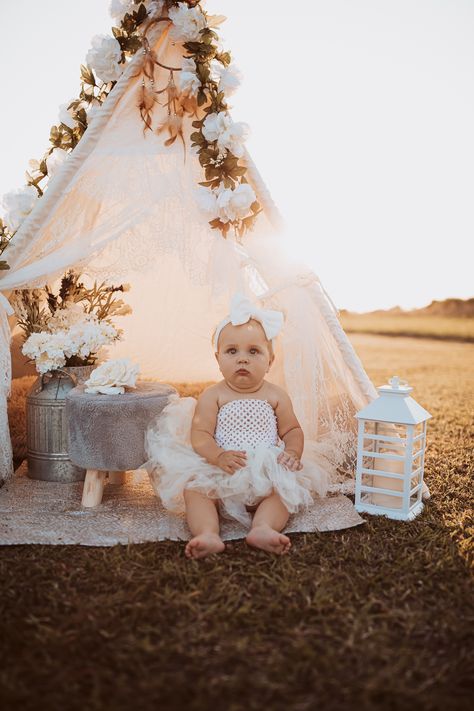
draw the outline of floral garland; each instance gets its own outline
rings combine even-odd
[[[231,121],[226,98],[239,86],[239,73],[231,63],[230,53],[219,50],[219,39],[215,29],[225,18],[208,15],[199,5],[200,0],[111,0],[110,12],[117,25],[112,28],[112,35],[97,35],[92,40],[92,45],[81,68],[81,89],[79,97],[61,105],[57,124],[50,129],[50,146],[41,160],[30,160],[24,187],[4,195],[1,201],[5,216],[0,221],[0,256],[47,187],[43,182],[50,179],[82,138],[89,124],[120,77],[132,56],[142,48],[145,54],[144,74],[139,97],[139,108],[144,124],[144,132],[152,129],[152,111],[162,92],[167,96],[168,119],[156,128],[156,133],[168,131],[169,136],[164,145],[170,145],[179,137],[184,142],[182,127],[185,115],[193,117],[191,140],[204,170],[205,181],[201,182],[197,194],[199,203],[209,218],[209,224],[226,236],[232,227],[239,238],[253,226],[256,217],[261,210],[253,190],[246,179],[246,167],[238,162],[244,156],[244,142],[249,132],[246,124]],[[154,67],[160,64],[148,44],[145,32],[158,21],[172,24],[170,32],[174,39],[182,42],[187,54],[181,68],[169,69],[168,83],[164,90],[156,91],[154,87]],[[10,268],[5,260],[0,260],[0,270]],[[178,87],[175,83],[175,71],[178,76]]]

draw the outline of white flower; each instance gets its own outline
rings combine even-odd
[[[68,109],[69,104],[71,104],[74,99],[73,99],[68,102],[61,104],[59,108],[58,121],[63,124],[72,129],[75,127],[76,123],[73,117],[74,109]]]
[[[217,145],[221,150],[227,148],[235,157],[243,157],[245,150],[244,145],[249,133],[248,125],[242,122],[231,122],[225,131],[220,134],[217,140]]]
[[[124,65],[118,65],[122,57],[122,53],[119,42],[112,36],[108,35],[95,35],[92,39],[92,47],[88,52],[86,56],[86,63],[103,82],[117,81],[124,70]]]
[[[230,203],[235,214],[238,219],[241,219],[247,216],[250,211],[251,206],[257,199],[254,191],[248,183],[241,183],[233,189]]]
[[[218,90],[223,91],[226,96],[232,95],[237,89],[241,83],[242,75],[239,69],[233,64],[231,64],[225,67],[219,62],[216,61],[212,63],[213,74],[218,82]]]
[[[135,4],[134,0],[111,0],[109,7],[109,12],[112,18],[116,21],[121,21],[127,12],[128,13],[133,12],[133,7]]]
[[[148,12],[150,18],[153,19],[161,16],[164,4],[162,0],[150,0],[149,2],[145,2]]]
[[[48,176],[51,177],[56,171],[65,161],[69,155],[67,151],[61,148],[55,148],[48,156],[46,159],[46,163],[48,172]]]
[[[80,303],[69,301],[63,308],[57,309],[48,322],[48,329],[52,332],[69,329],[74,325],[80,323],[82,324],[88,321],[97,321],[96,317],[92,314],[86,314]]]
[[[232,120],[226,113],[221,112],[219,113],[212,113],[208,115],[203,124],[202,133],[208,142],[212,142],[218,139],[219,135],[226,129],[227,123]]]
[[[116,328],[111,324],[105,321],[99,321],[95,319],[76,323],[72,325],[68,333],[74,348],[74,354],[82,358],[87,358],[92,354],[96,354],[102,347],[111,343],[117,339],[119,334]]]
[[[217,146],[222,150],[227,149],[237,157],[242,157],[244,153],[244,143],[248,136],[249,130],[247,124],[240,122],[234,122],[228,114],[222,112],[209,114],[205,120],[203,125],[202,132],[207,141],[212,142],[217,140]]]
[[[208,216],[213,217],[217,217],[217,197],[215,193],[210,189],[200,185],[196,192],[198,202],[201,208]]]
[[[130,14],[134,11],[137,11],[141,3],[134,0],[111,0],[109,7],[109,12],[114,21],[121,23],[126,13]],[[150,17],[158,17],[161,13],[163,6],[162,0],[141,0],[147,9]]]
[[[185,58],[182,65],[182,71],[178,73],[178,84],[181,93],[196,97],[201,86],[201,82],[196,73],[196,67],[194,59]]]
[[[223,222],[227,222],[242,219],[249,214],[251,205],[255,202],[256,196],[250,185],[244,183],[237,186],[234,190],[228,189],[221,191],[217,198],[216,205],[217,203],[218,216]]]
[[[19,227],[23,221],[32,210],[35,205],[38,198],[38,192],[34,186],[25,186],[11,191],[3,196],[1,201],[4,212],[4,222],[8,227],[11,233],[15,232]]]
[[[66,355],[72,355],[72,345],[66,332],[50,333],[42,332],[31,334],[22,347],[22,353],[26,356],[34,360],[37,371],[41,374],[64,366],[66,361]]]
[[[132,388],[136,387],[136,382],[139,372],[139,366],[131,362],[127,357],[123,359],[117,359],[106,362],[101,365],[92,372],[90,377],[85,383],[85,393],[123,394],[126,387]]]
[[[170,8],[169,12],[169,16],[173,23],[173,26],[170,34],[173,38],[184,42],[201,40],[200,31],[206,27],[206,20],[203,13],[198,7],[190,8],[186,4],[181,2],[178,6]]]

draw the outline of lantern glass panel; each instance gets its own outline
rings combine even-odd
[[[420,424],[415,425],[414,432],[414,437],[416,437],[424,432],[424,422],[418,423]]]

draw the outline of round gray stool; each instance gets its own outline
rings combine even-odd
[[[74,464],[87,470],[83,488],[82,505],[86,507],[97,506],[101,502],[106,474],[112,483],[123,483],[125,471],[138,469],[144,464],[147,458],[145,450],[145,433],[149,425],[161,412],[168,403],[171,395],[176,394],[176,390],[172,386],[155,383],[139,382],[136,389],[127,391],[123,394],[109,395],[84,393],[85,386],[80,385],[69,391],[66,397],[66,414],[68,430],[69,457]]]

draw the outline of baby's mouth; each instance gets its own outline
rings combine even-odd
[[[236,372],[237,375],[248,375],[249,373],[249,371],[245,369],[241,368],[242,369],[238,369]]]

